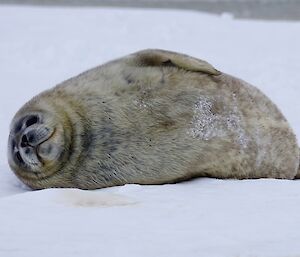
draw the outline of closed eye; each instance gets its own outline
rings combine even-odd
[[[37,116],[31,116],[26,122],[26,127],[29,127],[37,123],[39,119],[38,118]]]

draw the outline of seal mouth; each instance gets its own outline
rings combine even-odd
[[[49,137],[45,139],[45,140],[41,142],[34,148],[35,150],[35,154],[36,154],[38,159],[42,165],[44,165],[43,156],[43,154],[39,152],[43,152],[41,150],[41,146],[50,140],[54,137],[56,132],[56,128],[54,128],[52,133],[48,135],[50,136]],[[52,149],[48,148],[48,152],[50,152],[50,150]]]
[[[57,130],[55,127],[50,135],[49,133],[49,137],[36,146],[36,154],[39,160],[43,165],[45,161],[45,160],[49,160],[54,159],[53,157],[58,155],[56,154],[58,153],[54,153],[55,147],[56,147],[55,142],[51,142],[54,141],[55,141]],[[52,154],[52,158],[51,157]]]

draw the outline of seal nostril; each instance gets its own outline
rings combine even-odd
[[[31,135],[28,135],[27,142],[29,143],[33,143],[35,138],[33,134],[29,134]]]
[[[21,147],[25,147],[28,146],[28,140],[26,135],[23,135],[21,141]]]
[[[39,119],[38,118],[36,115],[34,115],[30,117],[29,118],[26,122],[26,127],[29,127],[37,123]]]

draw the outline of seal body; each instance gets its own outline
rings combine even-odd
[[[159,184],[176,182],[196,177],[234,178],[238,179],[255,178],[275,178],[292,179],[296,177],[299,169],[299,150],[296,138],[288,123],[276,106],[259,90],[243,81],[218,71],[204,61],[180,54],[161,50],[144,50],[97,67],[68,80],[34,98],[22,107],[12,121],[8,152],[10,166],[17,176],[27,185],[36,189],[54,187],[74,187],[84,189],[94,189],[130,183],[147,184]]]

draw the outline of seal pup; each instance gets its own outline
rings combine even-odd
[[[286,119],[274,104],[259,90],[243,81],[221,72],[205,61],[181,54],[162,50],[144,50],[110,62],[85,72],[60,84],[55,87],[36,96],[22,107],[13,118],[8,145],[8,158],[10,167],[23,182],[33,189],[57,187],[71,187],[85,189],[95,189],[131,183],[146,184],[160,184],[177,182],[197,177],[234,178],[238,179],[261,178],[272,178],[293,179],[299,175],[299,150],[296,138]]]

